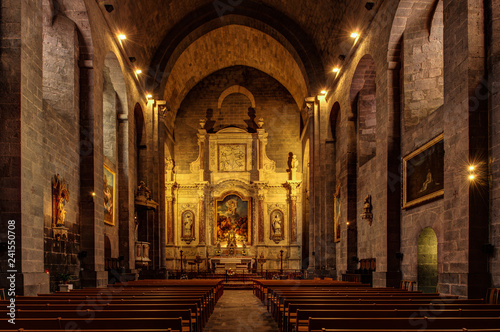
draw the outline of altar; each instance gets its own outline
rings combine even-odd
[[[239,273],[250,273],[254,267],[255,259],[250,257],[215,257],[210,259],[210,265],[212,269],[216,273],[224,273],[228,270],[236,271],[234,272]]]

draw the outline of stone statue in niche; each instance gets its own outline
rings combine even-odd
[[[182,219],[181,217],[182,223],[182,240],[185,241],[188,245],[192,240],[196,239],[194,237],[194,214],[192,211],[188,210],[182,213]]]
[[[270,219],[271,227],[271,239],[277,243],[284,239],[283,228],[283,213],[279,210],[274,210],[271,214],[271,221]]]
[[[183,218],[184,236],[187,237],[191,237],[192,235],[192,231],[193,217],[191,212],[189,211],[188,211],[184,213]]]
[[[53,227],[63,227],[65,222],[65,218],[66,214],[65,205],[69,200],[69,192],[67,188],[65,180],[60,178],[58,173],[54,178],[53,189],[52,187],[53,203]]]

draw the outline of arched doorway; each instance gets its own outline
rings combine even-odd
[[[418,241],[418,254],[417,263],[418,285],[418,290],[424,293],[435,293],[437,290],[438,277],[437,272],[437,238],[433,228],[427,227],[421,231]]]

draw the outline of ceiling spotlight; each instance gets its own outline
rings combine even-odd
[[[475,179],[475,175],[474,174],[470,174],[472,175],[469,175],[469,180],[474,180]]]
[[[136,58],[134,57],[129,57],[130,62],[132,63],[136,61]]]
[[[142,70],[140,69],[138,69],[134,72],[138,75],[142,73]]]
[[[365,7],[368,11],[369,10],[373,9],[373,8],[375,4],[374,2],[368,1],[370,2],[366,2]]]
[[[107,12],[110,13],[111,13],[114,9],[113,5],[109,4],[105,4],[104,6]]]
[[[147,96],[147,99],[151,99],[152,97],[152,95],[151,94],[147,94],[146,98]]]
[[[338,67],[334,67],[336,68],[333,68],[332,72],[337,73],[338,73],[340,69]]]
[[[346,59],[346,55],[342,54],[337,57],[342,61],[344,61]]]
[[[125,40],[126,38],[127,37],[123,34],[119,34],[118,37],[120,40]]]
[[[476,167],[472,165],[470,166],[469,167],[469,171],[473,171],[475,168]]]
[[[356,38],[360,35],[356,32],[352,32],[354,33],[351,33],[350,37],[352,38]]]

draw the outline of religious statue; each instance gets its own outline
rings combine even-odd
[[[174,160],[171,158],[165,158],[165,181],[170,182],[170,181],[174,181],[173,176],[174,171],[175,173],[175,167]]]
[[[58,227],[64,227],[66,212],[65,207],[65,203],[69,201],[69,192],[67,188],[66,183],[64,179],[60,180],[59,173],[54,178],[53,189],[52,187],[53,201],[53,226]]]
[[[142,196],[143,196],[143,198],[147,200],[151,199],[151,192],[147,187],[144,181],[140,181],[138,186],[137,189],[137,197]]]
[[[293,154],[290,161],[290,178],[292,181],[296,180],[296,175],[299,162],[296,155],[294,154]]]
[[[280,214],[281,213],[275,212],[274,217],[272,221],[272,225],[274,233],[274,237],[281,237],[282,235],[282,220]]]
[[[193,220],[193,216],[192,212],[188,211],[186,211],[183,216],[183,237],[192,237],[192,230]]]

